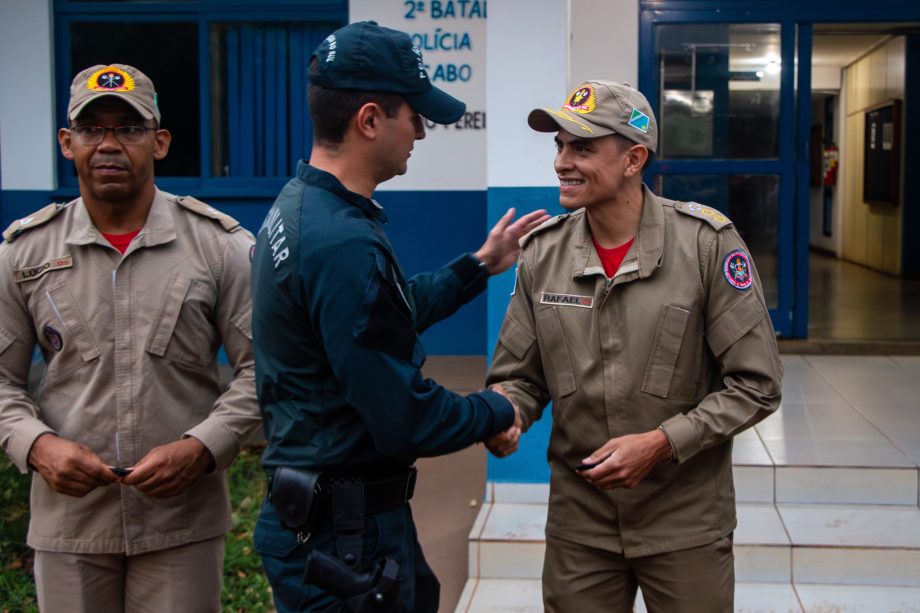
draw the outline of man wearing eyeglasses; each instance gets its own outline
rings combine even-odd
[[[190,197],[177,197],[156,189],[153,163],[167,156],[172,136],[161,126],[153,83],[135,67],[114,64],[93,66],[79,73],[72,83],[67,126],[57,133],[63,156],[75,163],[81,197],[66,204],[53,204],[11,224],[0,247],[0,443],[21,472],[33,471],[28,544],[36,550],[35,575],[41,611],[219,611],[224,533],[231,524],[225,470],[259,422],[251,344],[249,252],[254,240],[234,219]],[[26,389],[35,344],[48,365],[37,391]],[[218,382],[217,350],[223,344],[235,377],[224,391]]]

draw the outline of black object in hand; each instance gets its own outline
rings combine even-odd
[[[108,466],[109,470],[118,476],[123,477],[128,475],[134,470],[131,468],[123,468],[112,466]]]

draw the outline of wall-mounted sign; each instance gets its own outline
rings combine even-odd
[[[863,177],[863,199],[865,203],[874,204],[899,205],[901,175],[900,171],[901,157],[901,100],[893,100],[880,106],[867,110],[865,114],[865,131]]]
[[[426,121],[426,138],[417,143],[410,159],[408,172],[381,185],[380,190],[486,190],[486,138],[485,81],[486,55],[485,51],[487,7],[486,0],[350,0],[350,21],[374,20],[381,25],[408,33],[422,53],[427,72],[433,84],[465,102],[468,110],[457,123],[445,126]]]

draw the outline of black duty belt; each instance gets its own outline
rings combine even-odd
[[[363,528],[363,517],[393,509],[406,504],[414,494],[417,472],[414,466],[397,473],[370,476],[344,473],[325,473],[288,467],[282,467],[277,469],[269,481],[268,496],[284,527],[307,535],[327,517],[339,522],[344,518],[348,518]]]
[[[333,474],[323,475],[320,479],[321,486],[330,487],[334,493],[336,486],[357,483],[363,483],[364,495],[364,511],[368,515],[387,511],[407,503],[413,497],[417,475],[417,471],[415,467],[411,467],[397,475],[369,477]]]

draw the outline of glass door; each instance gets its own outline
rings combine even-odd
[[[807,324],[804,298],[807,294],[807,216],[802,234],[796,232],[795,203],[799,173],[796,136],[799,121],[796,97],[796,57],[796,27],[794,23],[711,22],[707,23],[665,22],[644,23],[643,40],[642,87],[655,108],[659,126],[659,152],[646,180],[656,194],[679,200],[690,200],[714,207],[732,219],[749,248],[759,272],[775,329],[782,337],[805,336],[797,327],[799,317]],[[796,277],[802,275],[806,286],[800,295],[796,290]],[[804,112],[808,114],[810,92],[805,92]],[[794,274],[803,255],[806,269]],[[796,243],[797,235],[805,238],[800,250]],[[803,148],[807,155],[807,132]]]

